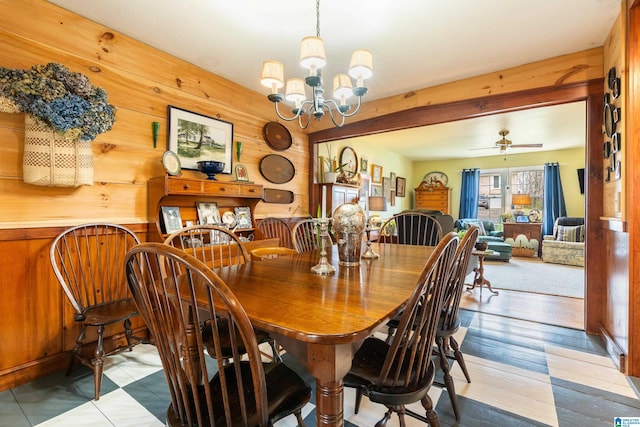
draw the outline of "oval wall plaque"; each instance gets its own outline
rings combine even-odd
[[[263,136],[267,144],[273,149],[277,151],[282,151],[288,149],[292,144],[292,137],[290,133],[286,127],[281,124],[277,122],[268,122],[263,128]]]
[[[290,181],[295,176],[295,168],[292,162],[283,156],[275,154],[271,154],[264,157],[260,162],[259,169],[264,178],[273,183],[278,184],[282,184]]]

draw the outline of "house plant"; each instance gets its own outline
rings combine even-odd
[[[106,91],[91,84],[86,75],[68,70],[63,64],[49,63],[45,65],[35,65],[26,70],[15,69],[0,67],[0,112],[13,113],[25,113],[25,154],[23,160],[23,172],[25,182],[38,185],[61,186],[74,186],[93,183],[92,152],[90,142],[99,134],[111,129],[115,121],[115,107],[109,104]],[[55,162],[62,157],[66,160],[63,162]]]

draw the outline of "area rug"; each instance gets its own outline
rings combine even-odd
[[[494,289],[502,289],[578,298],[584,298],[584,268],[543,262],[537,258],[512,257],[510,262],[496,261],[484,261],[485,268],[484,275]]]

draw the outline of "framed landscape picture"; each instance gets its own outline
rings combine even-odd
[[[211,160],[225,162],[223,173],[230,174],[232,170],[232,156],[233,124],[228,122],[185,110],[172,106],[168,106],[168,150],[177,153],[182,168],[198,170],[197,161]]]

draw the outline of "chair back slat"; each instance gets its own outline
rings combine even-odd
[[[128,282],[137,305],[154,336],[170,391],[171,403],[167,416],[169,425],[209,426],[218,425],[254,425],[269,426],[265,374],[255,334],[246,312],[226,284],[204,263],[180,249],[157,243],[146,243],[133,248],[127,256],[126,263]],[[220,343],[220,335],[231,337],[234,363],[226,364]],[[210,319],[215,344],[207,349],[199,326]],[[245,356],[238,351],[241,346],[245,349]]]
[[[136,235],[125,227],[116,224],[104,223],[94,223],[81,225],[69,228],[55,238],[50,250],[50,258],[54,272],[69,300],[77,313],[83,313],[90,307],[128,299],[130,298],[124,271],[124,259],[128,250],[140,243]]]
[[[318,249],[320,245],[319,232],[319,228],[315,220],[311,219],[304,219],[295,224],[292,233],[294,248],[300,253]]]
[[[271,217],[268,217],[261,220],[258,224],[258,228],[262,233],[264,238],[279,238],[279,247],[294,248],[292,237],[292,231],[286,222],[280,219]]]
[[[432,349],[435,342],[435,336],[444,299],[444,291],[452,273],[452,269],[459,238],[456,233],[452,232],[442,238],[430,256],[417,283],[416,287],[404,310],[386,358],[378,379],[380,387],[406,387],[410,389],[416,389],[425,385]]]
[[[442,227],[438,220],[432,215],[416,212],[407,212],[397,214],[385,221],[381,227],[377,242],[384,243],[392,243],[423,246],[436,246],[442,237],[443,232]]]
[[[197,225],[183,228],[171,234],[165,239],[164,243],[171,246],[178,248],[193,256],[204,263],[210,268],[214,269],[226,266],[239,265],[250,261],[250,257],[242,241],[231,231],[222,227],[211,225]]]

